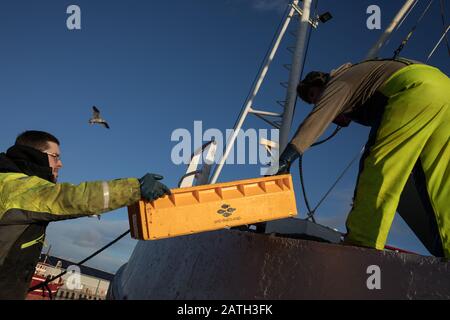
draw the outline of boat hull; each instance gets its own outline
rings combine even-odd
[[[442,261],[438,258],[326,243],[232,230],[218,231],[155,241],[139,241],[128,263],[118,270],[107,295],[112,299],[323,299],[450,299],[450,263]],[[373,288],[373,283],[379,275],[380,289]],[[375,274],[378,269],[380,275]]]

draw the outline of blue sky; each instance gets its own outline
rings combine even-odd
[[[84,0],[69,1],[57,0],[37,1],[5,0],[0,3],[0,38],[2,42],[0,54],[0,104],[3,116],[0,149],[6,150],[21,131],[32,129],[48,131],[60,138],[64,167],[60,172],[60,182],[78,183],[84,181],[143,176],[147,171],[165,175],[164,183],[174,188],[187,167],[174,165],[169,158],[175,143],[169,139],[176,128],[185,128],[191,131],[195,120],[202,120],[204,128],[223,129],[232,128],[288,1],[244,0],[145,1],[141,0],[90,1]],[[359,62],[382,32],[366,28],[366,8],[374,3],[381,7],[381,27],[385,29],[403,1],[320,0],[319,12],[330,11],[335,17],[313,33],[305,70],[330,70],[348,61]],[[126,208],[103,216],[101,221],[90,218],[54,223],[49,227],[47,240],[52,246],[52,254],[78,262],[128,228]],[[369,129],[353,124],[329,143],[309,151],[304,158],[305,178],[311,203],[316,204],[341,171],[363,146]],[[316,214],[319,222],[345,231],[344,222],[349,209],[357,172],[356,163]],[[284,40],[255,104],[276,111],[276,100],[283,100],[286,92],[278,83],[287,80],[289,75],[282,65],[290,62],[291,56],[285,48],[294,44],[294,38],[288,35]],[[442,26],[439,14],[438,0],[420,25],[403,52],[404,56],[424,61],[442,33]],[[88,264],[112,273],[129,258],[136,241],[127,238]],[[401,220],[396,217],[389,239],[390,244],[425,254],[425,250]],[[427,4],[421,0],[410,16],[381,52],[382,57],[390,57]],[[224,168],[220,181],[228,181],[259,176],[259,165],[234,165]],[[66,7],[76,3],[81,9],[81,30],[69,31],[66,26]],[[111,126],[111,130],[88,125],[92,105],[98,106]],[[449,58],[443,43],[429,62],[450,74]],[[294,122],[294,127],[306,116],[309,107],[299,102]],[[298,182],[298,171],[294,171],[299,210],[303,217],[305,211]],[[265,128],[265,123],[250,117],[244,128]],[[446,0],[448,16],[450,4]]]

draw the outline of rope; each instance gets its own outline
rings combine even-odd
[[[333,138],[333,137],[337,135],[337,134],[342,128],[343,127],[337,126],[336,128],[330,136],[325,139],[322,140],[311,145],[311,147],[314,147],[322,144]]]
[[[337,184],[343,177],[345,174],[356,160],[359,158],[360,154],[364,152],[365,148],[364,146],[361,151],[355,156],[347,166],[329,189],[316,206],[313,210],[314,213],[323,202],[326,198],[331,192]]]
[[[396,32],[401,26],[408,17],[415,7],[419,1],[420,0],[416,0],[408,10],[402,19],[397,25],[395,28],[394,32]],[[391,39],[390,37],[385,41],[383,42],[379,48],[379,50],[383,49],[385,47],[390,43]],[[378,58],[372,58],[368,60],[376,59]]]
[[[299,158],[299,171],[301,186],[302,191],[305,204],[308,211],[306,220],[311,218],[313,222],[316,222],[314,216],[314,212],[311,208],[309,204],[308,198],[306,192],[306,191],[303,174],[303,156],[302,154]]]
[[[450,29],[450,24],[445,31],[444,32],[444,33],[437,43],[428,56],[426,62],[428,62],[430,58],[431,58],[435,51],[439,46],[442,40],[443,40],[447,33]],[[449,56],[450,54],[450,48],[449,50]]]
[[[305,220],[311,219],[314,222],[316,222],[314,216],[316,212],[319,207],[329,195],[338,183],[343,177],[353,164],[359,157],[361,153],[363,153],[366,147],[363,147],[361,151],[355,156],[345,168],[325,194],[320,200],[316,206],[311,210],[309,203],[307,199],[303,180],[302,155],[299,159],[300,180],[301,180],[303,195],[304,195],[305,203],[307,206],[308,211],[307,216]],[[335,131],[333,135],[324,140],[317,143],[317,145],[323,143],[331,138],[342,128],[338,127]]]
[[[83,260],[77,263],[76,266],[80,266],[97,255],[111,246],[127,235],[130,231],[131,230],[128,230],[122,234],[118,237],[106,245],[89,256]],[[48,279],[43,282],[28,289],[28,293],[29,292],[33,291],[42,287],[48,287],[48,284],[53,281],[60,278],[67,273],[67,269],[56,276]]]
[[[440,10],[441,18],[443,26],[444,33],[447,49],[449,55],[450,57],[450,46],[448,38],[446,34],[448,30],[448,29],[446,30],[447,23],[446,25],[445,11],[444,0],[440,0]]]
[[[311,210],[308,199],[305,186],[303,172],[303,156],[302,154],[299,158],[299,173],[301,185],[302,193],[303,193],[304,201],[308,211],[306,220],[310,219],[314,222],[316,222],[314,216],[317,206],[315,209]],[[336,128],[330,136],[318,142],[314,143],[311,147],[317,146],[326,142],[331,139],[340,131],[341,127],[337,126]]]
[[[434,0],[430,0],[427,6],[415,24],[407,35],[403,40],[399,46],[395,51],[394,54],[393,59],[396,59],[399,55],[400,53],[408,42],[411,36],[412,36],[416,29],[419,24],[425,15],[428,11],[432,4]]]
[[[397,26],[395,30],[398,30],[401,26],[403,23],[408,17],[415,7],[419,1],[417,0],[416,0],[410,8],[399,24]],[[388,40],[387,43],[389,40],[388,38]]]

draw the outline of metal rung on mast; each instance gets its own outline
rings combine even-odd
[[[295,9],[296,13],[295,18],[300,19],[300,15],[301,17],[303,15],[303,11],[298,5],[293,3],[293,4],[290,5]],[[317,18],[311,19],[313,18],[309,18],[308,20],[310,25],[314,28],[317,28],[318,24]]]
[[[249,112],[253,114],[257,114],[265,116],[278,117],[282,117],[282,114],[273,112],[259,110],[251,109]]]
[[[293,31],[289,31],[289,34],[294,37],[297,37],[297,32]]]
[[[278,100],[276,101],[277,103],[278,104],[282,107],[284,108],[286,103],[286,101],[284,100]]]
[[[275,122],[270,120],[263,116],[259,114],[256,114],[254,115],[267,123],[277,129],[280,129],[280,125],[275,123]],[[279,122],[278,120],[277,122]]]

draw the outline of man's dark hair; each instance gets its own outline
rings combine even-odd
[[[59,140],[56,137],[49,133],[40,131],[29,130],[31,131],[26,131],[22,133],[16,138],[15,145],[22,145],[31,147],[41,151],[43,151],[48,148],[48,142],[53,142],[60,146]]]
[[[331,76],[327,73],[317,71],[313,71],[309,73],[308,73],[304,79],[298,84],[297,88],[297,92],[301,99],[305,101],[306,102],[311,103],[313,102],[309,101],[308,94],[308,90],[313,87],[317,87],[322,88],[327,84]]]

